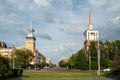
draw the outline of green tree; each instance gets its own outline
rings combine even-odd
[[[67,62],[63,60],[62,59],[59,63],[59,66],[62,67],[67,67]]]
[[[97,68],[97,49],[98,47],[97,42],[91,42],[90,46],[89,47],[89,51],[91,59],[91,68],[92,70],[96,70]]]
[[[116,47],[116,49],[114,53],[113,60],[114,63],[112,67],[113,68],[113,72],[114,71],[118,71],[119,74],[120,70],[120,41],[118,40],[115,41]],[[116,73],[117,73],[118,72],[116,72]]]
[[[31,51],[26,49],[16,49],[15,52],[16,57],[15,62],[17,67],[20,66],[18,67],[27,68],[28,67],[30,62],[32,61],[33,57],[33,55]]]
[[[68,60],[68,64],[67,62],[68,68],[72,69],[75,68],[76,62],[76,54],[73,54]]]
[[[7,76],[11,74],[12,75],[11,71],[11,67],[10,67],[8,58],[7,58],[0,56],[0,76],[3,76],[1,77]]]
[[[97,61],[97,48],[98,46],[96,42],[91,42],[89,49],[91,56],[91,60],[96,61]]]
[[[76,63],[75,69],[76,67],[76,69],[87,70],[88,68],[88,63],[85,51],[86,50],[82,49],[81,50],[77,52],[76,61],[75,60]]]
[[[44,61],[45,62],[40,62],[37,66],[37,67],[44,68],[45,66],[49,67],[49,64]]]

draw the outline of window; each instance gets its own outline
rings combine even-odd
[[[95,33],[91,33],[91,36],[95,36]]]

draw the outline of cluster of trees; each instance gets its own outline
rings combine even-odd
[[[9,59],[7,58],[3,58],[5,57],[0,56],[0,76],[4,76],[3,77],[11,74],[10,71],[11,73],[11,69],[9,63]]]
[[[117,41],[110,41],[112,42],[108,41],[104,42],[100,41],[100,54],[101,60],[100,58],[101,69],[110,68],[113,70],[119,70],[120,72],[120,40],[115,40]],[[69,58],[67,62],[61,61],[59,62],[59,66],[62,67],[66,67],[74,69],[88,70],[89,69],[89,65],[88,52],[84,49],[79,50],[76,54],[74,54]],[[97,70],[98,65],[97,64],[97,51],[98,47],[97,46],[97,42],[92,42],[89,47],[89,52],[91,56],[91,69],[93,70]]]
[[[31,64],[29,64],[32,59],[33,59],[33,55],[32,52],[26,49],[15,49],[17,50],[13,50],[12,53],[11,58],[0,56],[0,76],[4,77],[5,76],[15,76],[13,77],[17,76],[21,76],[23,70],[18,68],[26,68]]]
[[[15,51],[14,51],[12,56],[14,57],[12,58],[12,60],[13,58],[12,63],[14,59],[14,64],[15,68],[25,68],[23,69],[29,68],[27,67],[31,64],[30,63],[32,60],[34,56],[30,50],[26,49],[15,49]]]
[[[6,57],[0,56],[0,78],[3,77],[3,78],[10,77],[18,77],[22,75],[23,71],[23,69],[14,69],[10,66],[10,62],[11,60],[10,59]]]
[[[31,63],[34,57],[33,53],[29,50],[27,49],[16,49],[15,52],[15,58],[13,58],[15,61],[15,67],[17,68],[21,68],[28,69],[28,68],[32,69],[36,67],[37,69],[37,67],[41,68],[45,67],[49,67],[53,64],[49,64],[44,61],[34,64],[36,65],[32,65],[31,66],[30,61]]]

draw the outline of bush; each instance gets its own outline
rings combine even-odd
[[[0,77],[18,77],[22,75],[23,71],[23,69],[12,69],[9,64],[9,59],[4,57],[0,56]]]
[[[117,70],[113,70],[110,72],[114,75],[120,75],[120,69],[115,69]]]
[[[12,76],[14,77],[18,77],[22,76],[23,70],[24,69],[12,69],[12,74],[13,72]]]
[[[10,69],[12,69],[10,67],[8,58],[3,58],[5,57],[0,56],[0,76],[2,77],[9,76],[11,73]]]
[[[93,70],[97,70],[98,68],[98,66],[97,61],[92,61],[91,64],[91,69]]]

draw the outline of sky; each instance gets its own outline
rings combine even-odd
[[[58,63],[61,59],[65,58],[69,58],[72,54],[74,54],[82,48],[83,48],[85,39],[83,34],[86,29],[88,29],[88,17],[89,11],[91,12],[92,16],[93,24],[93,28],[99,31],[100,40],[104,41],[108,40],[109,41],[116,40],[120,39],[120,0],[0,0],[0,41],[4,41],[8,46],[12,46],[13,45],[17,47],[25,47],[25,38],[27,35],[27,30],[31,24],[35,31],[34,34],[36,38],[36,49],[37,49],[45,56],[51,59],[53,63]]]

